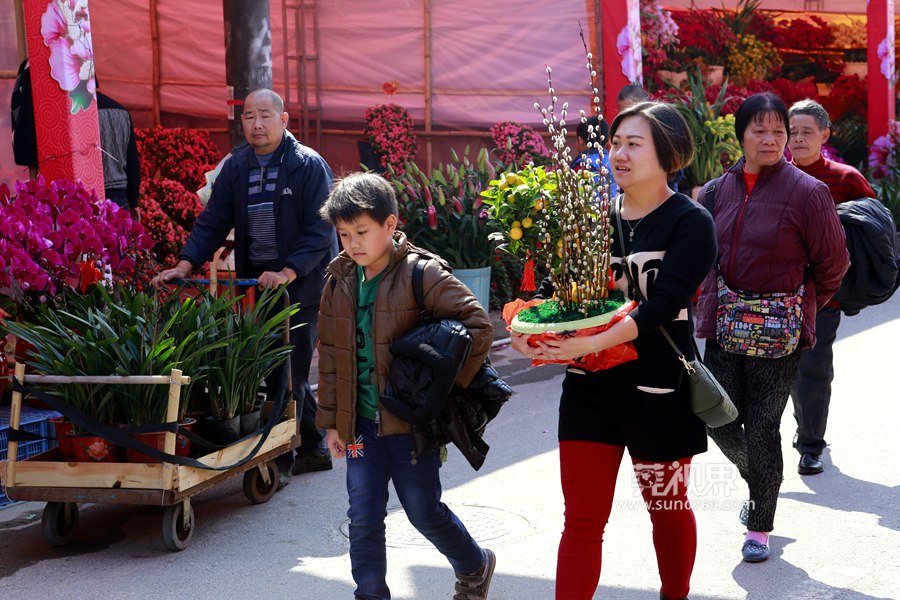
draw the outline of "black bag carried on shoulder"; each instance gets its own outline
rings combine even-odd
[[[436,321],[425,307],[423,286],[425,259],[419,259],[413,270],[412,285],[422,324],[390,346],[394,357],[385,391],[381,396],[381,402],[392,414],[412,424],[416,453],[421,454],[450,443],[456,445],[473,468],[478,471],[485,460],[489,447],[481,438],[486,426],[496,415],[513,392],[486,359],[467,388],[463,389],[453,385],[456,375],[468,359],[472,340],[461,323],[451,320]],[[466,342],[464,356],[462,350],[460,332],[464,333]]]
[[[695,341],[691,338],[695,353],[695,359],[688,361],[684,355],[668,334],[665,327],[661,325],[659,330],[676,353],[688,376],[690,388],[690,403],[692,412],[710,427],[714,428],[733,422],[738,417],[738,411],[727,393],[708,368],[700,359],[700,354]],[[622,260],[625,265],[624,271],[639,300],[643,302],[645,299],[638,285],[633,281],[630,268],[627,263],[620,213],[621,207],[621,197],[620,195],[617,210],[617,231],[622,254]]]
[[[422,288],[425,260],[421,258],[415,265],[413,273],[413,290],[420,310],[421,324],[391,344],[390,348],[393,358],[385,389],[380,398],[382,404],[393,414],[402,420],[415,426],[426,425],[437,417],[446,404],[456,377],[468,358],[471,350],[472,340],[463,324],[452,319],[436,320],[424,307],[424,296]]]

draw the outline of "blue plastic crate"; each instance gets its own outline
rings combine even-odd
[[[42,410],[26,406],[22,408],[19,430],[50,437],[55,436],[55,428],[48,420],[61,415],[57,412],[50,410]],[[44,439],[44,440],[25,441],[18,444],[17,459],[23,460],[44,452],[56,446],[56,441]],[[11,407],[4,406],[0,408],[0,460],[6,460],[8,456],[8,441]],[[0,487],[0,507],[10,502],[7,498],[4,490]]]

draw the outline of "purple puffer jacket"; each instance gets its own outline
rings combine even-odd
[[[815,345],[815,320],[817,307],[824,305],[838,289],[849,264],[844,232],[827,186],[782,159],[778,164],[763,169],[751,194],[747,195],[743,173],[744,157],[716,183],[714,209],[719,265],[726,283],[731,289],[749,292],[789,292],[798,289],[806,271],[806,293],[803,306],[802,348]],[[717,289],[714,269],[703,282],[697,310],[697,337],[716,338]],[[706,185],[698,199],[705,205]]]

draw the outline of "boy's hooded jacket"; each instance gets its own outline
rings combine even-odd
[[[395,246],[378,288],[374,306],[372,334],[379,394],[384,392],[392,362],[391,343],[405,335],[422,322],[412,287],[412,275],[415,264],[420,257],[428,259],[425,267],[423,284],[425,307],[436,319],[451,319],[462,322],[472,339],[471,353],[456,378],[456,385],[466,388],[478,372],[488,353],[492,342],[492,328],[489,317],[465,285],[450,274],[451,269],[442,258],[409,244],[404,233],[395,234]],[[355,428],[357,393],[356,322],[358,283],[356,264],[344,251],[329,265],[321,300],[318,325],[319,343],[319,375],[317,427],[336,429],[341,440],[345,442],[355,439]],[[379,436],[411,433],[412,427],[379,404]]]

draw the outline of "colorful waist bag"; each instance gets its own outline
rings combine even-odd
[[[717,342],[727,352],[765,358],[779,358],[791,354],[798,348],[802,326],[803,304],[805,285],[801,285],[795,293],[751,293],[731,290],[725,283],[722,275],[717,274],[718,291],[717,326]]]
[[[717,263],[717,343],[727,352],[757,357],[778,358],[786,356],[797,350],[802,329],[803,303],[805,288],[803,283],[794,293],[754,293],[731,290],[725,283]],[[703,206],[714,216],[715,190],[723,176],[711,182],[707,187]]]

